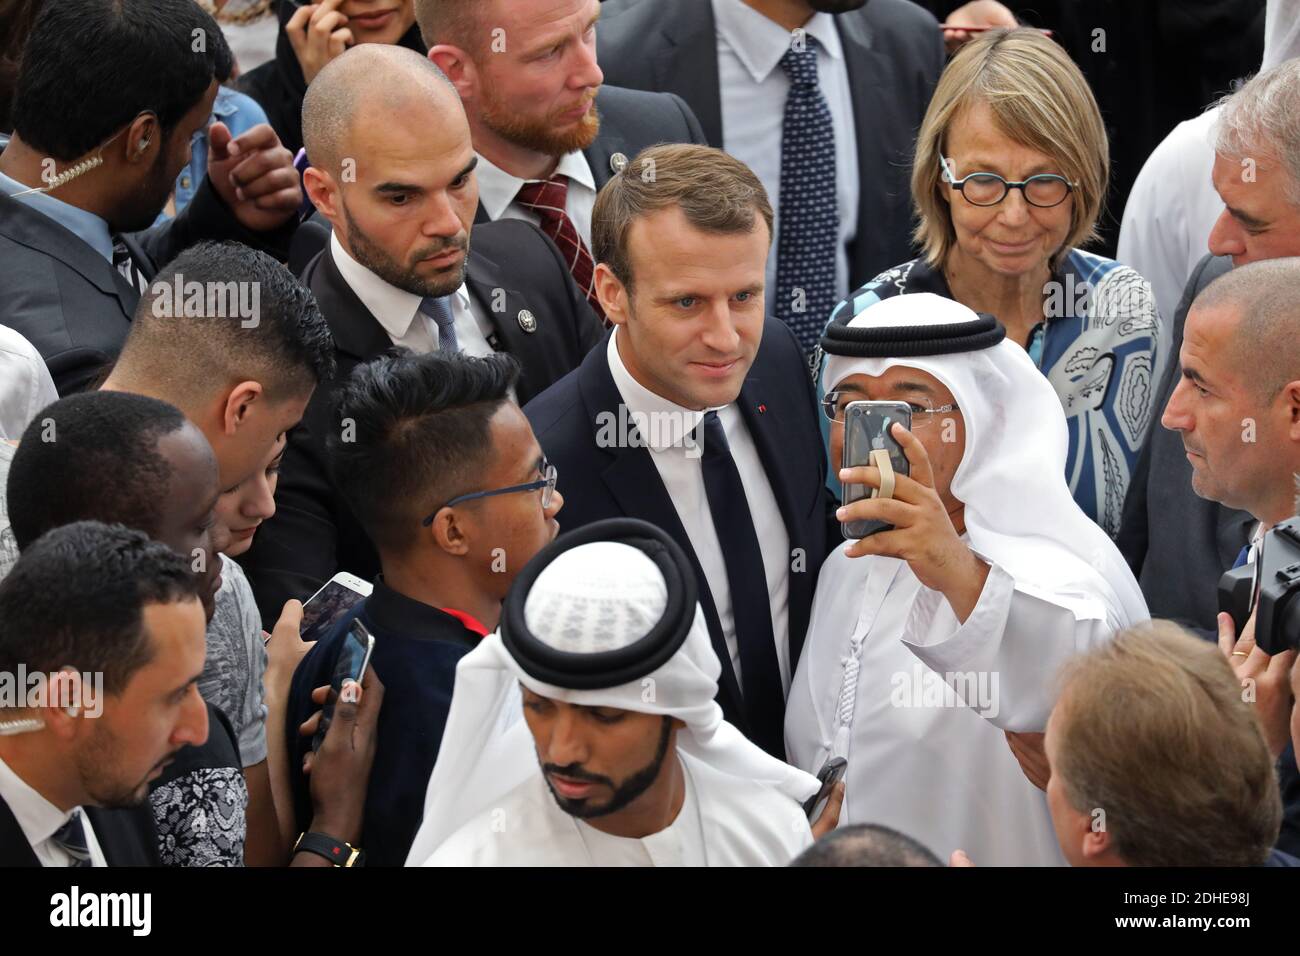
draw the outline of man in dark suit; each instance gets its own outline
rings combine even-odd
[[[688,106],[678,97],[602,86],[604,76],[595,56],[595,23],[602,13],[599,0],[568,0],[541,5],[531,0],[416,0],[416,15],[431,58],[455,84],[467,111],[479,164],[480,206],[477,222],[518,217],[539,225],[561,250],[580,288],[596,310],[600,310],[592,279],[591,212],[595,197],[621,165],[646,146],[662,142],[705,142],[703,132]]]
[[[691,558],[701,581],[700,599],[722,668],[718,696],[727,718],[770,753],[782,756],[785,695],[804,639],[818,570],[832,542],[825,464],[812,387],[795,338],[782,323],[765,317],[763,283],[773,213],[760,183],[741,162],[707,146],[656,146],[638,155],[598,198],[593,219],[597,288],[615,331],[582,365],[524,408],[549,460],[556,465],[566,503],[562,530],[625,515],[649,520],[674,536]]]
[[[678,94],[699,119],[711,145],[726,150],[756,171],[777,208],[777,226],[768,268],[768,309],[793,326],[806,352],[811,350],[836,301],[885,269],[912,256],[910,170],[915,135],[944,63],[943,39],[933,16],[906,0],[794,0],[779,5],[750,0],[608,0],[598,28],[600,63],[608,81],[619,86]]]
[[[517,221],[473,225],[477,196],[474,148],[455,90],[432,62],[400,46],[369,44],[348,51],[321,70],[304,100],[304,133],[313,165],[303,177],[310,197],[333,228],[325,248],[309,262],[303,274],[333,331],[337,351],[339,384],[355,366],[402,346],[415,352],[459,351],[474,355],[510,352],[523,366],[515,394],[524,402],[570,371],[600,339],[601,326],[574,283],[556,249],[535,226]],[[264,525],[244,562],[265,620],[274,620],[286,598],[304,599],[340,569],[371,580],[380,568],[375,547],[330,479],[325,440],[348,427],[332,410],[333,385],[318,389],[298,430],[291,436],[281,471],[276,516]]]
[[[1153,617],[1172,619],[1206,637],[1216,636],[1217,583],[1224,572],[1233,567],[1243,547],[1248,544],[1254,520],[1249,513],[1198,496],[1192,487],[1192,470],[1180,433],[1163,426],[1156,416],[1136,464],[1116,542],[1139,582]],[[1182,377],[1179,357],[1188,310],[1204,288],[1233,267],[1231,258],[1206,255],[1193,272],[1174,319],[1172,356],[1162,376],[1155,407],[1163,412]]]
[[[88,389],[119,352],[141,293],[161,265],[201,238],[234,239],[284,255],[301,195],[288,151],[282,148],[269,126],[260,125],[233,140],[223,123],[210,126],[209,175],[185,210],[168,224],[150,229],[188,158],[191,136],[208,122],[216,93],[215,62],[225,42],[213,19],[189,0],[71,0],[46,6],[31,32],[14,103],[15,135],[0,157],[0,321],[26,336],[42,354],[61,394]],[[198,32],[208,40],[204,51],[190,49]]]
[[[0,666],[9,674],[46,675],[40,700],[27,696],[25,706],[0,712],[6,733],[0,735],[0,865],[80,866],[157,865],[157,843],[148,809],[140,810],[152,782],[185,745],[202,745],[208,737],[207,709],[196,688],[205,656],[205,616],[200,597],[201,581],[190,572],[188,560],[140,532],[93,522],[80,522],[53,530],[26,548],[12,572],[0,584]]]

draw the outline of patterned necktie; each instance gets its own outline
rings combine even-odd
[[[438,351],[451,353],[460,351],[454,326],[454,319],[449,296],[438,297],[428,296],[422,299],[419,309],[420,313],[433,322],[436,327],[438,335]]]
[[[51,836],[51,840],[71,857],[71,861],[68,865],[72,867],[89,867],[93,866],[81,817],[81,810],[73,812],[67,821]]]
[[[134,288],[142,295],[147,291],[148,283],[126,244],[120,236],[113,236],[113,266],[127,281]]]
[[[566,212],[568,177],[558,173],[548,181],[526,181],[517,194],[517,203],[539,215],[541,229],[558,247],[579,289],[589,302],[599,318],[605,322],[605,315],[596,294],[594,284],[594,265],[592,256]]]
[[[791,327],[806,353],[813,350],[836,302],[835,266],[839,236],[839,217],[837,204],[835,135],[829,108],[819,87],[816,40],[807,36],[804,49],[789,48],[779,62],[790,81],[783,122],[779,204],[780,212],[775,295],[771,310]]]
[[[724,427],[716,411],[709,411],[703,418],[701,465],[709,508],[724,559],[741,670],[740,684],[751,737],[755,743],[774,756],[785,759],[783,732],[785,701],[776,649],[765,570],[759,543],[740,474],[730,450]]]

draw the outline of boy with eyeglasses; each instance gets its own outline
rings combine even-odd
[[[533,555],[556,536],[563,498],[555,489],[556,469],[547,463],[525,416],[510,396],[518,375],[518,363],[506,354],[478,357],[443,352],[415,355],[404,351],[358,366],[339,396],[339,416],[353,427],[329,439],[329,457],[335,483],[379,552],[381,569],[372,594],[338,622],[305,657],[295,673],[287,709],[292,767],[300,766],[310,741],[295,734],[297,725],[318,708],[310,699],[312,689],[330,681],[347,630],[357,617],[376,638],[370,665],[386,686],[388,704],[381,719],[361,838],[370,865],[402,865],[421,819],[426,786],[438,754],[460,659],[497,626],[502,602],[515,575]],[[307,777],[293,773],[295,812],[304,821],[310,813]]]

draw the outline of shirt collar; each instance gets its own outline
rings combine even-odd
[[[465,631],[464,640],[472,645],[489,633],[486,627],[470,614],[454,608],[437,608],[406,596],[392,589],[380,574],[376,579],[372,593],[366,600],[365,613],[377,629],[390,630],[398,634],[446,638],[449,628],[459,627]]]
[[[479,162],[476,168],[480,200],[490,220],[498,220],[515,200],[521,187],[528,181],[503,170],[479,154]],[[553,175],[566,175],[574,183],[584,186],[592,192],[596,191],[594,177],[584,154],[579,151],[573,151],[562,156]]]
[[[9,808],[30,846],[34,848],[47,840],[81,808],[76,807],[67,812],[61,811],[13,771],[4,761],[0,759],[0,797]]]
[[[357,262],[342,245],[335,232],[331,232],[330,243],[335,264],[345,281],[392,339],[402,339],[407,335],[422,302],[422,297],[395,287]],[[464,309],[469,307],[469,296],[464,282],[453,294]]]
[[[752,77],[755,83],[762,83],[779,64],[782,57],[790,49],[791,33],[741,0],[712,0],[715,22],[719,35],[735,53]],[[803,27],[804,32],[818,41],[827,54],[836,59],[843,59],[843,50],[833,16],[827,13],[816,13]]]
[[[685,408],[655,393],[636,380],[623,362],[617,344],[622,332],[621,328],[616,328],[608,343],[607,354],[610,371],[629,417],[647,447],[656,452],[675,447],[686,447],[688,437],[699,425],[707,412]]]
[[[106,221],[94,214],[58,199],[48,193],[31,193],[21,196],[15,195],[30,188],[0,172],[0,191],[59,224],[88,244],[93,249],[111,263],[113,259],[113,243],[110,229]]]

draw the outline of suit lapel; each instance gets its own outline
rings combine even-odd
[[[705,0],[687,0],[676,4],[675,10],[665,17],[661,32],[667,42],[667,47],[660,50],[653,62],[656,90],[678,94],[689,104],[700,123],[711,147],[723,148],[723,134],[720,83],[718,68],[716,28],[711,4]]]
[[[15,242],[66,265],[103,293],[117,297],[123,315],[130,321],[139,299],[139,293],[121,275],[114,266],[77,235],[53,220],[7,196],[0,195],[0,232]]]
[[[869,29],[862,18],[854,15],[842,15],[834,17],[845,59],[853,115],[858,164],[864,181],[859,188],[857,234],[848,251],[850,272],[855,271],[860,252],[870,248],[871,223],[881,221],[880,212],[884,210],[886,197],[876,189],[870,188],[869,177],[884,173],[873,157],[910,166],[910,156],[881,157],[880,130],[896,128],[913,129],[914,117],[898,115],[897,78],[883,58],[876,52]],[[856,280],[850,274],[850,282],[865,281],[871,276],[865,275]]]
[[[797,501],[785,469],[791,444],[782,440],[778,433],[780,423],[774,414],[766,411],[768,400],[780,401],[780,396],[767,395],[761,377],[750,374],[742,387],[737,403],[755,447],[787,530],[792,547],[806,547],[799,539],[801,530],[807,523],[806,503]],[[798,661],[804,636],[789,626],[790,661]],[[789,574],[789,586],[792,592],[811,577],[807,574]],[[794,594],[790,593],[789,606],[795,606]]]
[[[304,270],[303,279],[315,296],[329,326],[338,350],[361,362],[368,361],[392,349],[392,342],[383,328],[343,278],[333,260],[331,247],[327,246]]]

